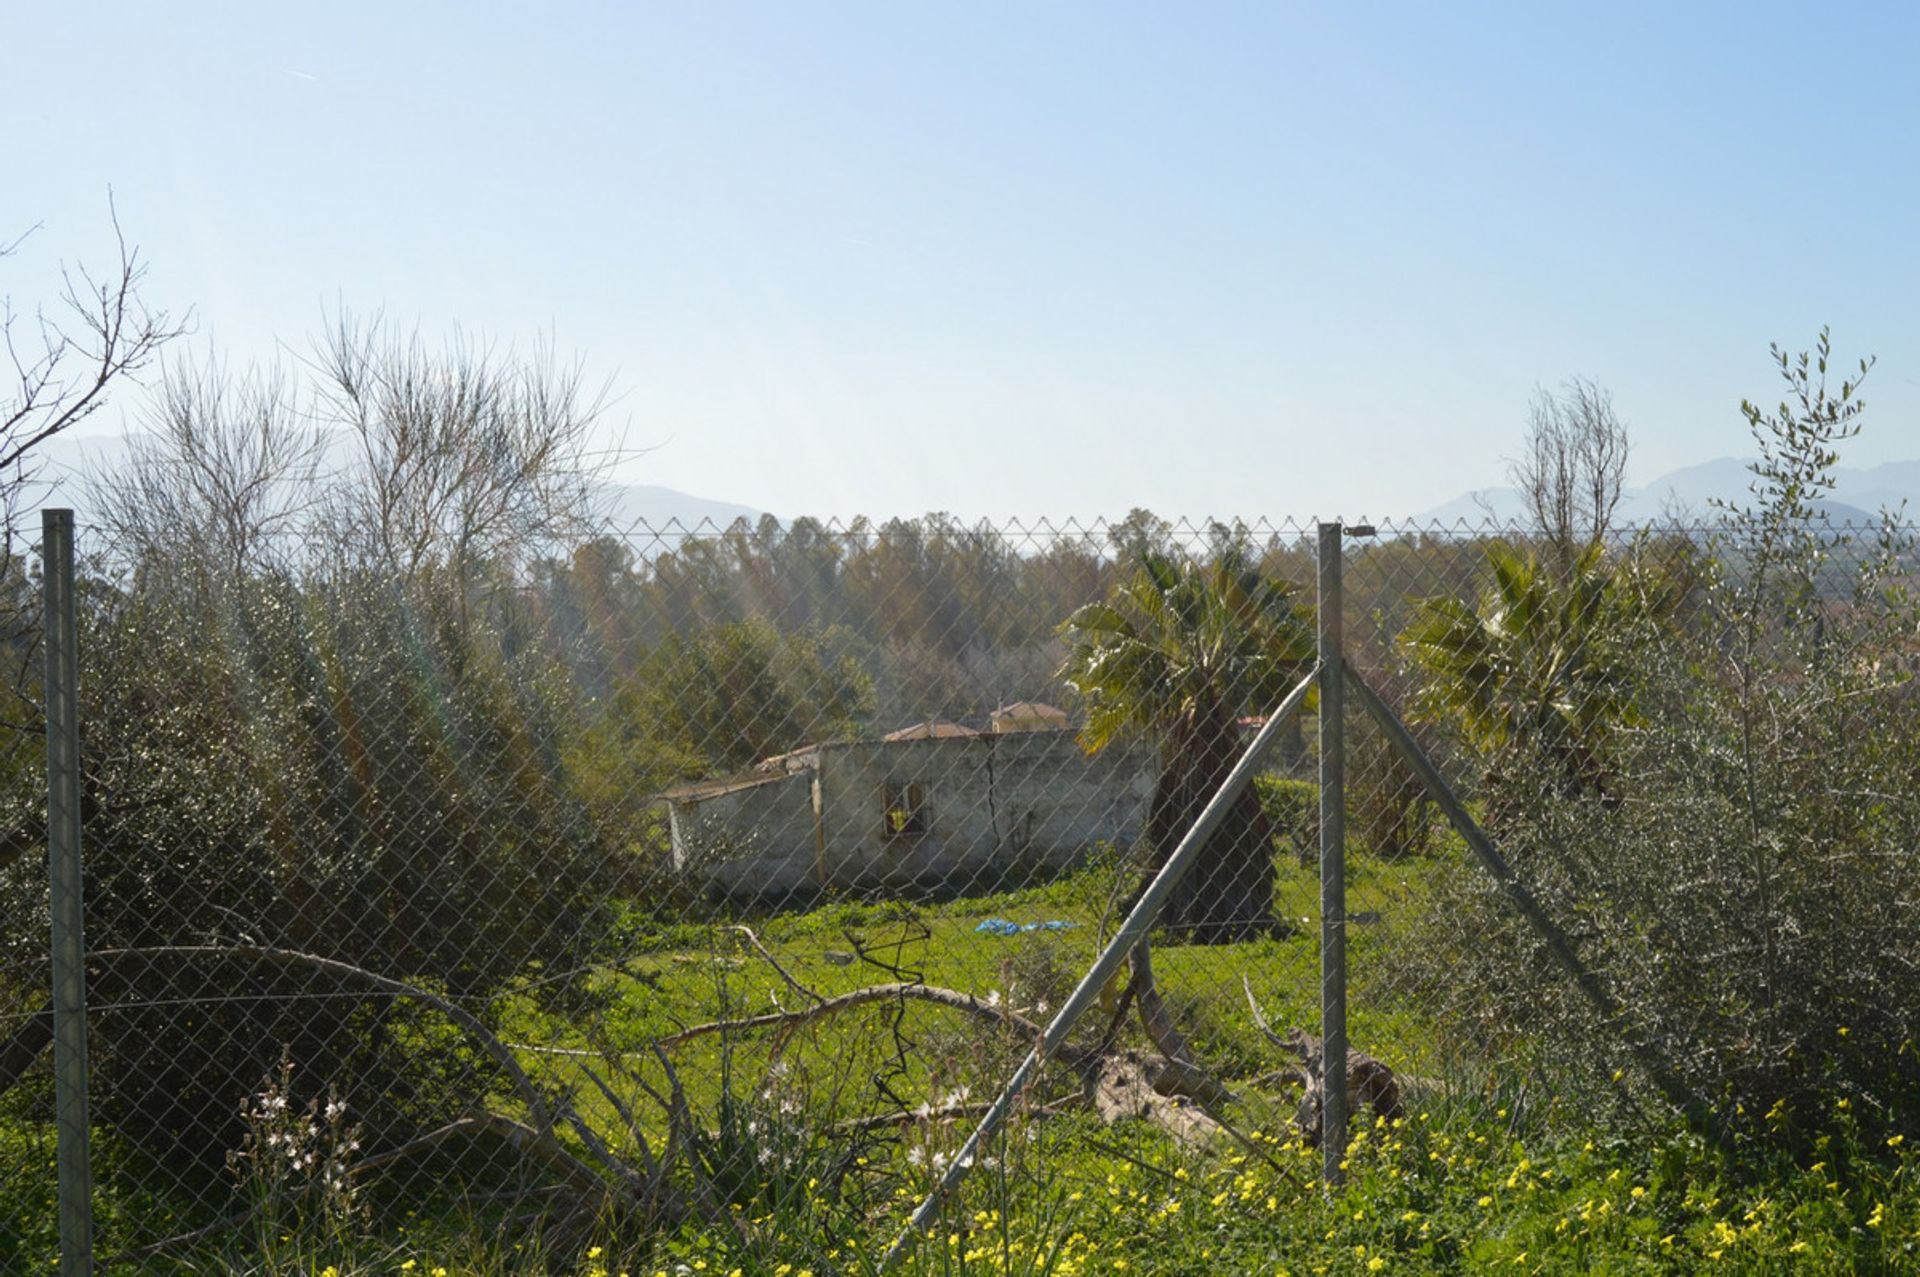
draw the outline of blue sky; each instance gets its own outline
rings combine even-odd
[[[1920,457],[1920,262],[1920,6],[895,4],[10,6],[0,28],[7,55],[0,229],[43,225],[0,283],[18,306],[43,294],[54,257],[101,257],[107,187],[152,264],[150,295],[199,315],[198,338],[242,359],[306,337],[335,304],[522,342],[544,332],[616,383],[633,478],[787,513],[1112,514],[1143,504],[1165,513],[1386,514],[1420,509],[1499,478],[1535,386],[1580,373],[1609,385],[1636,435],[1635,477],[1745,450],[1738,399],[1772,394],[1767,342],[1804,346],[1827,323],[1842,354],[1877,353],[1868,428],[1848,462]]]

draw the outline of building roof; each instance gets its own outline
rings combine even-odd
[[[991,713],[990,720],[993,732],[1000,734],[1055,730],[1066,730],[1069,725],[1069,717],[1066,711],[1054,706],[1038,702],[1020,701],[1002,706]]]
[[[1068,716],[1065,710],[1045,703],[1029,701],[1019,701],[1004,705],[992,711],[994,717],[1008,716],[1015,717],[1035,717],[1052,718],[1064,720]]]
[[[936,738],[953,738],[974,737],[982,734],[977,730],[939,718],[931,718],[885,734],[881,739],[888,742]]]
[[[817,743],[810,743],[780,754],[773,755],[759,761],[755,766],[756,771],[768,771],[789,772],[816,767],[821,746]]]
[[[792,772],[777,771],[683,783],[660,791],[655,797],[672,802],[701,801],[766,785],[780,783],[792,779]]]

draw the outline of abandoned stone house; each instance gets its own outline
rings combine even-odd
[[[1151,750],[1118,744],[1088,756],[1069,730],[979,732],[932,729],[888,739],[824,743],[766,760],[747,775],[681,785],[660,794],[668,808],[674,865],[714,893],[780,900],[833,889],[960,893],[1060,871],[1102,843],[1130,845],[1141,831],[1154,782]]]

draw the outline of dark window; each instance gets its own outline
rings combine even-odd
[[[885,801],[883,836],[888,839],[909,839],[921,837],[928,832],[930,823],[924,786],[919,782],[888,783],[885,788]]]

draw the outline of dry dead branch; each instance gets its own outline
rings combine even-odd
[[[1297,1081],[1304,1087],[1295,1118],[1296,1129],[1310,1146],[1320,1143],[1324,1094],[1324,1046],[1321,1040],[1296,1027],[1284,1035],[1274,1032],[1248,981],[1243,975],[1243,989],[1256,1026],[1272,1044],[1300,1059],[1300,1069],[1282,1071],[1280,1077]],[[1405,1115],[1399,1082],[1391,1068],[1349,1044],[1346,1071],[1347,1111],[1350,1115],[1369,1107],[1376,1116],[1390,1121]]]
[[[712,1034],[749,1032],[771,1028],[786,1034],[810,1022],[845,1010],[897,1000],[923,1001],[943,1006],[1009,1029],[1025,1038],[1038,1039],[1044,1028],[1015,1010],[1003,1008],[973,994],[909,981],[869,986],[826,999],[811,1007],[707,1022],[687,1028],[659,1039],[659,1046],[671,1046]],[[1063,1052],[1063,1057],[1077,1068],[1083,1056],[1080,1051]]]

